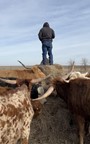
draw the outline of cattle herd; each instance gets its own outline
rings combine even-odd
[[[42,108],[42,105],[41,100],[45,99],[49,96],[55,91],[59,97],[63,99],[66,103],[68,108],[75,119],[79,130],[78,135],[79,133],[79,144],[84,144],[84,140],[86,132],[87,133],[89,133],[89,129],[90,111],[90,78],[87,73],[82,73],[74,71],[64,76],[60,76],[52,79],[52,81],[50,81],[50,86],[47,91],[44,91],[45,88],[41,85],[41,81],[45,80],[49,77],[51,77],[51,75],[47,76],[43,78],[33,79],[20,79],[18,78],[14,79],[0,78],[0,86],[1,84],[0,93],[0,144],[17,144],[17,143],[20,138],[21,144],[29,144],[30,128],[31,123],[34,117],[39,116],[39,114]]]

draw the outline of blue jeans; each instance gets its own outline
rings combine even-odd
[[[50,40],[46,40],[42,42],[42,55],[43,61],[43,65],[46,65],[47,55],[48,52],[49,60],[49,64],[52,65],[53,65],[53,60],[52,47],[52,41]]]

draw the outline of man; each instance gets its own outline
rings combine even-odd
[[[46,22],[43,24],[43,28],[41,28],[38,35],[39,39],[42,43],[42,56],[43,60],[42,61],[43,65],[46,65],[47,59],[47,54],[48,52],[49,60],[49,64],[52,65],[53,65],[53,61],[52,46],[52,41],[55,37],[55,33],[53,29],[51,28],[50,27],[48,22]]]

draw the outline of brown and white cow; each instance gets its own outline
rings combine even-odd
[[[45,94],[41,97],[36,100],[39,100],[43,98],[45,98],[51,94],[54,90],[55,89],[57,93],[58,97],[59,96],[66,102],[69,109],[72,113],[72,115],[73,113],[78,124],[79,130],[80,142],[78,143],[83,144],[84,142],[85,126],[85,122],[90,120],[90,78],[78,78],[68,81],[65,80],[61,78],[57,78],[53,80],[53,84],[52,85]]]
[[[44,79],[40,79],[24,80],[19,80],[21,79],[13,80],[7,80],[0,78],[0,80],[4,82],[9,83],[15,86],[14,89],[4,89],[3,93],[0,93],[0,144],[16,144],[19,139],[21,139],[21,143],[24,144],[28,144],[29,142],[28,143],[30,132],[30,126],[32,119],[34,115],[35,113],[37,117],[38,112],[39,113],[41,106],[42,105],[36,106],[41,103],[38,103],[38,101],[32,102],[31,98],[30,97],[31,90],[33,82],[34,83],[36,83],[41,81]],[[38,110],[37,108],[38,106]]]

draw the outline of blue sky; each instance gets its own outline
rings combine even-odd
[[[89,65],[90,65],[90,0],[36,0],[0,0],[0,66],[9,65],[11,66],[16,65],[21,65],[16,61],[18,60],[22,61],[25,65],[33,65],[40,64],[40,63],[42,59],[42,54],[41,43],[38,38],[38,33],[41,28],[42,27],[44,22],[48,21],[50,25],[55,31],[55,33],[56,37],[53,42],[53,51],[54,63],[61,64],[61,65],[70,63],[68,62],[74,60],[76,64],[80,64],[82,63],[82,59],[86,59]]]

